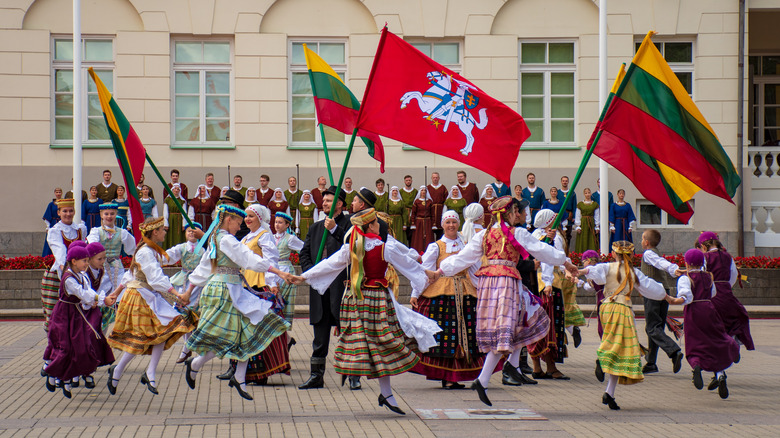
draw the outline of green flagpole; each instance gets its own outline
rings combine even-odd
[[[323,146],[330,183],[330,185],[334,185],[332,170],[329,158],[329,153],[327,148],[324,130],[322,123],[318,123],[321,135],[321,138]],[[310,79],[311,89],[312,87],[313,96],[317,96],[316,90],[313,78],[313,75],[310,69],[308,69],[308,75]]]
[[[181,204],[177,198],[172,192],[171,188],[168,185],[163,178],[161,174],[146,151],[146,159],[161,182],[164,188],[172,199],[174,200],[175,204],[181,213],[183,217],[188,223],[191,228],[193,223],[184,210]]]
[[[336,191],[334,195],[334,200],[331,206],[328,217],[333,218],[336,207],[341,190],[341,186],[345,177],[346,171],[353,147],[358,130],[357,126],[353,131],[346,155],[343,167],[342,168],[338,184],[336,187]],[[324,232],[319,248],[315,264],[320,262],[323,253],[328,232]]]

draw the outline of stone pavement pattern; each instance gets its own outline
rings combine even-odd
[[[189,436],[272,437],[311,436],[317,437],[386,436],[430,437],[559,436],[709,436],[780,436],[780,320],[752,320],[752,331],[758,350],[743,353],[742,361],[727,373],[731,397],[723,401],[713,392],[695,390],[692,385],[687,362],[676,376],[662,352],[659,356],[660,373],[647,376],[641,385],[618,386],[616,397],[623,410],[614,412],[600,403],[603,386],[592,374],[598,338],[593,323],[583,329],[583,344],[559,367],[572,381],[542,381],[538,386],[502,387],[499,374],[494,375],[488,393],[496,409],[530,409],[548,420],[422,420],[412,409],[484,409],[473,390],[445,391],[436,383],[408,373],[393,379],[395,394],[407,416],[398,416],[377,405],[378,383],[363,380],[363,391],[350,391],[339,386],[339,377],[328,364],[325,389],[302,391],[296,388],[308,375],[311,332],[306,319],[296,320],[292,332],[298,343],[292,350],[292,376],[272,376],[267,387],[249,386],[254,402],[244,401],[225,383],[214,378],[227,364],[215,359],[200,372],[196,390],[189,390],[183,378],[183,366],[175,364],[181,342],[163,355],[158,371],[159,396],[154,396],[138,383],[149,358],[137,358],[129,365],[114,397],[106,389],[107,374],[104,367],[96,373],[96,389],[75,388],[72,400],[46,390],[38,373],[46,340],[40,322],[0,322],[0,437],[101,436],[126,437],[185,437]],[[644,320],[637,320],[642,340]]]

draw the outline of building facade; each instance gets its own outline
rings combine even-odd
[[[534,172],[542,189],[558,186],[561,175],[573,176],[600,113],[598,94],[598,0],[414,0],[391,2],[380,0],[82,0],[82,68],[93,67],[109,88],[163,174],[177,167],[192,196],[207,172],[215,173],[217,186],[229,185],[228,175],[242,174],[245,186],[257,186],[260,173],[271,176],[271,187],[286,188],[287,176],[299,176],[301,188],[314,188],[318,176],[328,175],[320,137],[326,137],[336,179],[344,159],[347,138],[333,129],[318,130],[302,48],[304,42],[332,65],[359,99],[363,93],[383,25],[428,55],[461,74],[523,115],[533,134],[522,148],[511,181],[526,186],[526,173]],[[73,109],[72,12],[70,0],[6,0],[0,7],[0,181],[4,187],[6,211],[0,218],[0,255],[36,253],[42,244],[44,226],[40,218],[55,186],[70,190],[74,110],[83,114],[83,189],[100,182],[103,168],[113,170],[115,182],[121,178],[102,118],[94,85],[82,74],[82,107]],[[609,82],[622,62],[629,62],[646,32],[657,30],[656,43],[719,138],[733,162],[737,164],[739,2],[727,0],[625,0],[608,2]],[[744,176],[745,254],[778,255],[773,216],[780,215],[778,163],[780,128],[780,44],[772,26],[780,20],[780,1],[747,1]],[[612,168],[608,189],[624,188],[639,218],[638,228],[655,227],[670,232],[665,252],[685,250],[702,230],[717,230],[731,251],[737,253],[737,206],[702,192],[694,197],[695,214],[690,224],[679,224],[642,198],[628,180]],[[386,173],[360,148],[354,152],[347,172],[358,186],[372,187],[380,175],[391,185],[401,185],[404,174],[412,174],[418,187],[434,171],[441,172],[443,184],[453,186],[460,163],[386,139]],[[577,190],[596,188],[597,160],[593,160]],[[465,168],[480,188],[493,181],[487,174]],[[146,181],[160,197],[162,184],[146,171]]]

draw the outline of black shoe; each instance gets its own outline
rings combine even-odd
[[[693,376],[692,378],[694,387],[698,390],[701,390],[703,387],[703,382],[700,365],[699,367],[698,365],[694,367],[693,372]]]
[[[193,371],[191,366],[193,359],[191,358],[185,361],[186,368],[185,371],[185,378],[186,382],[190,389],[195,389],[195,378],[191,376],[191,372],[197,374],[197,371]]]
[[[713,376],[711,381],[708,385],[707,389],[710,391],[712,391],[718,388],[719,384],[718,380],[716,376]]]
[[[684,355],[681,351],[678,351],[675,355],[675,356],[671,358],[673,363],[673,371],[675,374],[679,372],[681,370],[682,362]]]
[[[315,389],[324,387],[324,379],[323,377],[325,369],[325,364],[311,364],[311,372],[310,376],[307,381],[297,387],[302,390],[309,389]],[[346,379],[344,375],[342,375],[342,379]],[[343,385],[344,380],[342,380]]]
[[[360,390],[362,389],[362,385],[360,381],[360,377],[358,376],[350,376],[349,379],[349,389],[352,390]]]
[[[548,379],[552,379],[552,377],[551,375],[544,372],[532,372],[532,376],[534,379],[541,380]]]
[[[253,397],[248,393],[241,388],[240,383],[236,381],[235,376],[234,376],[230,379],[229,383],[229,387],[235,387],[239,395],[243,398],[247,400],[253,400]]]
[[[50,392],[54,392],[56,390],[57,386],[58,385],[50,383],[48,375],[45,380],[45,385],[46,389]]]
[[[473,381],[470,388],[477,391],[480,400],[485,404],[489,406],[493,406],[487,395],[486,390],[478,379]]]
[[[231,365],[228,370],[225,372],[221,374],[216,376],[217,379],[222,380],[229,380],[234,376],[235,370]]]
[[[465,385],[461,384],[458,382],[449,382],[445,380],[442,380],[442,388],[449,390],[454,390],[465,389],[466,387]]]
[[[264,378],[262,378],[256,381],[248,382],[245,384],[249,385],[262,386],[266,386],[268,382],[268,378],[266,377]]]
[[[575,348],[578,348],[582,341],[581,334],[579,327],[574,327],[573,330],[573,339]]]
[[[71,391],[67,389],[65,383],[64,385],[64,381],[61,385],[62,391],[65,398],[69,399],[73,396],[72,395]]]
[[[724,373],[717,379],[718,383],[718,393],[721,399],[725,399],[728,398],[729,394],[728,387],[727,389],[726,374]]]
[[[157,388],[151,383],[153,382],[157,383],[153,380],[149,380],[147,376],[146,371],[142,376],[140,380],[140,384],[146,385],[148,390],[155,395],[159,395],[158,394]]]
[[[391,411],[400,415],[406,415],[405,412],[398,407],[397,406],[393,406],[386,400],[388,399],[381,394],[378,397],[378,403],[379,407],[384,406],[391,410]]]
[[[524,374],[529,375],[533,373],[533,368],[529,366],[526,362],[521,361],[519,367],[517,368],[521,371],[520,372]]]
[[[611,410],[620,410],[620,408],[617,404],[615,398],[614,398],[605,392],[602,398],[602,402],[603,404],[608,405]]]
[[[603,382],[605,378],[605,375],[603,370],[598,359],[596,359],[595,375],[597,379],[599,382]]]
[[[520,371],[521,381],[524,385],[525,384],[535,385],[539,383],[535,380],[534,380],[529,377],[524,373],[518,369],[518,371]]]
[[[96,387],[94,379],[92,375],[88,375],[83,377],[86,389],[92,389]]]
[[[48,375],[46,371],[45,370],[45,366],[42,366],[40,373],[41,377],[48,377]]]
[[[510,386],[523,386],[522,378],[520,372],[509,363],[509,361],[506,361],[503,366],[502,373],[502,384]]]
[[[80,385],[80,383],[78,379],[74,378],[75,379],[71,379],[71,384],[72,388],[78,388]]]
[[[290,339],[288,342],[288,352],[291,350],[292,346],[296,345],[297,343],[295,339],[296,338],[290,337]]]
[[[643,366],[642,371],[643,374],[647,374],[658,373],[659,371],[657,365],[653,363],[647,363]]]
[[[742,348],[740,347],[737,352],[737,356],[734,361],[733,363],[736,364],[740,362],[741,358],[740,349]]]
[[[111,395],[115,395],[117,387],[115,383],[113,382],[118,382],[119,380],[113,378],[114,372],[116,365],[113,365],[109,367],[108,372],[109,378],[107,382],[107,386],[109,391]]]

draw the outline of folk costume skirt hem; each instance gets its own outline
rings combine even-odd
[[[613,302],[603,302],[600,310],[600,314],[604,332],[600,346],[597,351],[598,358],[604,373],[619,376],[618,383],[623,384],[631,384],[640,383],[643,379],[641,364],[642,355],[636,331],[633,312],[631,308],[624,304]]]

